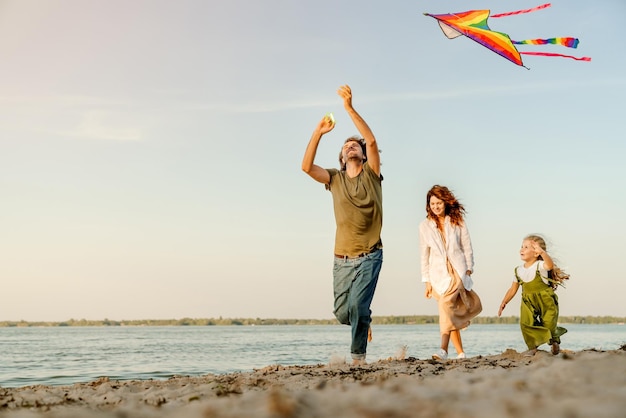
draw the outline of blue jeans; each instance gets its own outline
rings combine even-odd
[[[352,358],[358,360],[365,359],[366,355],[368,332],[371,321],[371,313],[370,306],[372,302],[383,260],[383,252],[381,248],[373,252],[358,258],[351,259],[335,258],[333,268],[334,290],[334,315],[341,324],[351,325],[352,334],[351,353]]]

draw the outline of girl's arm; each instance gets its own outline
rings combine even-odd
[[[544,263],[543,264],[544,268],[548,271],[552,270],[554,268],[554,264],[553,260],[547,252],[540,247],[537,243],[533,241],[533,248],[536,257],[541,257]]]
[[[554,263],[552,259],[549,254],[545,251],[544,251],[540,254],[544,262],[544,267],[547,271],[551,271],[554,267]]]
[[[500,317],[502,313],[502,312],[508,303],[516,294],[520,286],[518,282],[513,282],[511,286],[505,295],[499,309],[498,313],[498,317]]]

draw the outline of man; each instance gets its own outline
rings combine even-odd
[[[353,364],[365,364],[367,343],[371,336],[370,332],[371,314],[370,306],[374,295],[383,258],[382,244],[380,235],[382,227],[382,194],[379,151],[375,137],[367,124],[352,106],[352,94],[349,86],[345,85],[339,88],[338,93],[342,98],[345,109],[362,137],[351,137],[346,140],[339,155],[340,169],[325,169],[314,164],[317,149],[322,136],[334,129],[334,120],[327,116],[319,122],[311,137],[302,162],[302,170],[318,182],[323,183],[332,194],[336,226],[333,274],[334,284],[334,314],[341,324],[351,325],[352,334],[351,353]]]

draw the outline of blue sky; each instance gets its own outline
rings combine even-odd
[[[418,225],[425,215],[425,194],[434,183],[449,186],[464,203],[475,252],[475,288],[483,300],[483,315],[493,316],[512,279],[524,235],[541,232],[549,239],[549,250],[572,276],[567,288],[559,290],[562,315],[626,315],[622,296],[626,291],[620,266],[626,232],[624,182],[626,176],[623,98],[626,94],[626,57],[620,44],[625,2],[552,1],[552,7],[535,13],[490,20],[491,29],[507,33],[515,40],[573,35],[581,40],[577,50],[549,46],[522,46],[520,50],[557,52],[593,58],[591,62],[532,56],[522,57],[529,70],[517,66],[465,38],[447,40],[433,19],[422,15],[491,8],[493,14],[537,6],[542,2],[516,1],[289,1],[285,0],[169,1],[0,0],[0,281],[4,295],[0,310],[0,320],[132,319],[197,317],[332,318],[332,263],[334,223],[330,193],[300,171],[300,162],[314,126],[326,112],[333,111],[338,125],[320,144],[316,163],[333,168],[343,139],[356,133],[335,90],[344,83],[352,87],[355,107],[373,129],[382,150],[384,206],[384,263],[372,309],[374,315],[436,314],[435,301],[424,299],[419,268]],[[504,315],[518,315],[519,293]]]

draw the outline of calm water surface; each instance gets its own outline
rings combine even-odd
[[[178,375],[198,376],[210,373],[219,374],[256,369],[275,364],[288,365],[324,364],[334,357],[349,359],[350,328],[342,325],[314,325],[302,326],[279,325],[275,326],[183,326],[161,327],[56,327],[0,328],[0,387],[16,387],[39,384],[50,385],[67,385],[80,382],[87,382],[106,376],[113,380],[150,379],[164,379]],[[429,358],[438,347],[439,339],[438,325],[386,325],[373,327],[374,339],[368,348],[368,361],[374,361],[397,356],[403,346],[407,347],[406,355],[422,359]],[[499,354],[509,347],[521,352],[526,349],[518,325],[473,325],[462,334],[467,356]],[[607,350],[617,349],[626,342],[626,325],[585,325],[563,324],[569,331],[562,339],[562,348],[577,351],[592,348]]]

